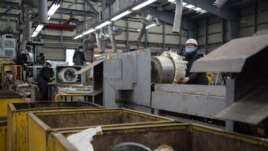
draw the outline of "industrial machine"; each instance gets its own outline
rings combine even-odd
[[[225,108],[225,86],[191,85],[181,85],[174,83],[175,79],[176,67],[172,58],[163,56],[152,57],[151,52],[155,50],[148,49],[146,50],[142,50],[111,56],[110,59],[104,62],[104,104],[108,107],[116,107],[121,106],[138,110],[149,112],[153,109],[156,114],[159,110],[163,110],[192,115],[198,115],[204,117],[211,118]],[[185,69],[185,62],[181,62],[181,67],[177,69],[183,70]],[[203,106],[207,103],[214,107]],[[179,57],[177,60],[181,61]],[[183,77],[183,72],[182,73],[181,77]]]
[[[268,109],[268,104],[267,100],[268,96],[268,91],[267,86],[268,82],[267,78],[268,74],[268,68],[265,66],[268,55],[268,41],[267,43],[268,34],[261,35],[233,40],[217,49],[205,57],[197,61],[192,67],[192,71],[197,72],[212,71],[225,73],[226,89],[226,108],[217,114],[216,118],[227,120],[226,125],[229,130],[266,137],[268,137],[268,127],[267,123]]]
[[[56,76],[55,76],[57,84],[58,83],[81,83],[82,81],[81,77],[80,75],[76,75],[75,72],[76,72],[82,68],[81,66],[56,66],[55,70]]]
[[[61,96],[65,97],[65,102],[69,100],[66,97],[69,97],[72,101],[78,97],[83,97],[84,100],[86,100],[102,105],[102,97],[103,77],[103,61],[96,61],[92,63],[75,72],[74,73],[72,69],[70,74],[71,78],[76,77],[81,77],[82,81],[81,83],[60,83],[56,85],[57,89],[57,93],[55,96],[55,100],[59,101]],[[70,70],[68,69],[70,68],[65,68],[67,73],[67,69]],[[70,77],[65,77],[68,78]]]
[[[13,38],[13,35],[7,34],[6,35],[2,35],[2,37],[0,39],[0,57],[11,57],[15,58],[16,56],[16,40],[17,39]]]
[[[216,121],[227,130],[236,131],[236,127],[241,127],[241,123],[249,123],[244,125],[245,132],[251,131],[251,125],[262,125],[268,115],[267,108],[267,94],[265,85],[267,85],[267,69],[263,66],[267,57],[268,35],[251,37],[233,40],[222,46],[195,63],[192,68],[192,72],[206,72],[210,71],[223,73],[226,85],[186,85],[174,84],[174,64],[170,59],[159,57],[151,57],[151,49],[143,50],[122,54],[114,55],[104,62],[104,105],[107,107],[125,107],[143,111],[151,112],[152,110],[156,113],[176,113],[181,116],[192,116]],[[151,84],[155,81],[156,82],[151,88]],[[264,134],[265,127],[261,130]],[[232,123],[228,120],[237,121]]]

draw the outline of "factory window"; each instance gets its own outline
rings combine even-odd
[[[73,57],[75,50],[73,49],[66,49],[65,57],[65,61],[68,62],[69,65],[73,65]]]

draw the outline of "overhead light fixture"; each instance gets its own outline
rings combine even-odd
[[[133,11],[128,10],[124,12],[119,14],[119,15],[116,16],[111,19],[111,21],[115,21],[131,13]]]
[[[43,24],[39,24],[35,30],[32,35],[32,37],[36,37],[43,28],[45,26]]]
[[[192,9],[196,6],[189,4],[184,6],[187,8]]]
[[[155,23],[153,23],[151,24],[147,26],[146,25],[146,29],[148,29],[152,27],[157,26],[157,24]]]
[[[195,5],[188,4],[184,2],[183,3],[183,7],[185,7],[189,9],[193,10],[200,13],[206,13],[207,11],[199,7],[193,6]],[[171,3],[172,3],[176,4],[176,0],[167,0]]]
[[[176,1],[174,0],[168,0],[168,2],[172,3],[176,3]]]
[[[34,31],[32,35],[32,37],[36,37],[38,34],[39,33]]]
[[[140,9],[156,1],[157,0],[148,0],[144,2],[140,4],[139,4],[136,6],[131,9],[135,11]]]
[[[107,21],[95,27],[95,29],[99,29],[103,27],[112,23],[111,21]]]
[[[51,16],[53,16],[56,11],[57,11],[60,6],[60,3],[53,3],[51,7],[49,8],[48,15],[48,20],[50,20]]]
[[[88,30],[84,32],[83,31],[83,36],[91,33],[95,31],[96,30],[92,28]]]
[[[85,31],[81,34],[78,35],[73,38],[76,39],[83,37],[85,35],[89,34],[93,32],[97,29],[99,29],[113,22],[109,21],[107,21],[99,25],[94,28],[90,28],[90,29]]]
[[[79,34],[81,35],[76,35],[78,36],[74,37],[74,41],[75,40],[79,38],[83,37],[83,34]]]
[[[151,24],[147,26],[146,25],[146,29],[148,29],[152,27],[157,26],[157,24],[155,23],[153,23]],[[137,31],[140,31],[140,29],[137,29]]]

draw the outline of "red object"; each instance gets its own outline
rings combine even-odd
[[[65,24],[63,24],[50,23],[45,26],[46,29],[61,30],[73,31],[76,27],[76,26],[63,23]],[[69,21],[68,19],[66,22]]]

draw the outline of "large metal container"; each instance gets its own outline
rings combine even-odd
[[[7,114],[7,105],[10,103],[18,103],[23,102],[23,97],[13,92],[5,90],[0,90],[0,117],[4,117],[5,116],[6,118]]]
[[[94,151],[109,151],[117,145],[126,142],[134,142],[142,144],[149,147],[153,150],[162,145],[168,145],[172,147],[176,151],[268,151],[268,142],[261,139],[243,135],[235,133],[225,132],[221,130],[211,128],[198,125],[182,124],[161,124],[163,125],[143,126],[132,127],[118,128],[103,128],[103,133],[95,136],[93,138],[92,144],[94,148]],[[69,143],[66,138],[70,135],[80,131],[64,131],[66,132],[53,133],[51,136],[55,138],[53,142],[51,150],[56,151],[78,151],[73,145]]]
[[[57,103],[53,102],[37,102],[35,103],[17,103],[9,104],[8,107],[8,137],[10,141],[9,140],[8,150],[11,151],[28,151],[28,126],[27,113],[31,111],[40,111],[53,110],[53,111],[57,110],[68,109],[89,108],[93,108],[96,109],[101,108],[103,107],[95,104],[84,102],[70,102],[66,103],[62,102]]]
[[[171,119],[149,114],[131,110],[125,109],[116,109],[94,110],[81,109],[77,110],[68,110],[56,112],[49,112],[51,111],[43,112],[39,112],[29,113],[29,119],[28,117],[29,126],[29,151],[47,151],[48,149],[50,139],[49,135],[51,132],[64,131],[62,130],[85,128],[99,125],[104,126],[110,127],[139,125],[151,123],[151,124],[155,123],[159,123],[170,122]]]
[[[7,121],[6,117],[0,117],[0,151],[6,151],[7,149]]]

